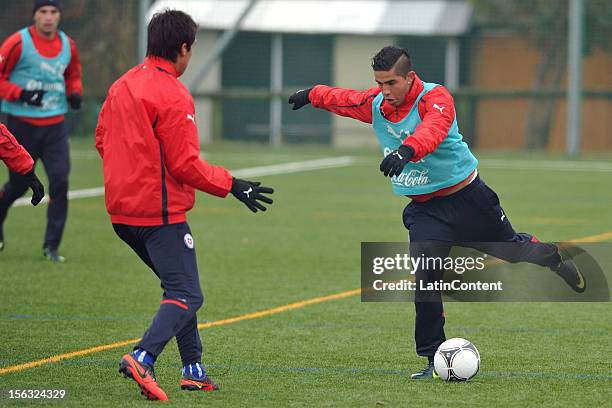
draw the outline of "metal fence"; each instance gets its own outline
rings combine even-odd
[[[453,92],[462,133],[475,147],[513,149],[549,148],[564,150],[567,124],[567,88],[568,0],[469,0],[475,11],[471,30],[459,38],[459,74]],[[352,85],[338,75],[338,35],[282,34],[282,82],[273,89],[271,60],[276,33],[239,32],[218,60],[218,87],[210,91],[194,90],[196,99],[209,102],[209,115],[199,119],[212,122],[210,134],[213,140],[244,140],[269,142],[277,132],[285,143],[333,143],[339,130],[333,117],[325,112],[308,109],[293,114],[284,100],[293,90],[318,83]],[[69,115],[68,119],[75,135],[92,135],[98,110],[108,88],[116,78],[138,62],[138,29],[142,19],[139,0],[63,0],[62,28],[76,41],[82,59],[86,103],[82,112]],[[612,2],[605,0],[584,0],[583,85],[582,148],[586,150],[612,150],[612,57],[609,40],[612,36]],[[447,79],[447,37],[396,37],[389,40],[412,53],[416,72],[425,80],[444,84]],[[0,0],[0,36],[4,38],[31,22],[31,1]],[[281,130],[273,128],[273,100],[281,101]],[[370,55],[360,54],[354,57],[367,76]],[[355,88],[365,89],[362,81]],[[356,36],[354,45],[363,37]],[[365,83],[375,84],[367,77]],[[199,70],[197,64],[189,70]]]

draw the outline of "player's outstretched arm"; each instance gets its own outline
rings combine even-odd
[[[220,197],[225,197],[230,193],[232,182],[232,176],[228,170],[220,166],[213,165],[200,158],[200,149],[193,103],[191,100],[179,99],[167,106],[162,107],[156,114],[157,120],[154,128],[155,134],[159,141],[163,152],[163,159],[169,174],[178,181],[206,193]]]
[[[288,103],[293,105],[292,110],[297,110],[310,103],[309,94],[313,87],[299,90],[292,94],[289,98]]]
[[[231,191],[232,195],[245,204],[251,211],[255,213],[258,211],[266,211],[267,208],[260,203],[272,204],[273,200],[265,195],[263,194],[273,194],[273,188],[262,186],[260,182],[255,182],[234,178],[233,177]]]
[[[297,110],[308,104],[312,104],[313,107],[324,109],[338,115],[352,118],[367,123],[372,123],[372,102],[381,90],[377,87],[362,91],[335,87],[331,87],[324,85],[316,85],[315,87],[303,89],[296,92],[290,96],[288,103],[293,105],[293,110]]]

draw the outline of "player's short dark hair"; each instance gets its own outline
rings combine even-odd
[[[166,9],[155,14],[152,18],[148,26],[148,34],[147,55],[160,57],[176,63],[182,44],[186,43],[189,51],[195,40],[198,27],[192,17],[182,11]]]
[[[374,71],[390,71],[395,65],[395,70],[398,75],[405,76],[412,70],[411,58],[406,49],[394,46],[384,46],[372,59],[372,67]]]

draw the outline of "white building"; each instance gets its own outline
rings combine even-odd
[[[148,15],[165,8],[179,9],[191,15],[200,27],[192,63],[182,79],[195,94],[215,95],[217,98],[196,98],[198,121],[203,141],[210,140],[213,134],[223,134],[223,138],[296,142],[303,141],[330,142],[338,146],[356,146],[375,143],[370,127],[351,120],[312,109],[290,112],[285,96],[263,99],[228,99],[219,97],[241,90],[279,92],[289,93],[300,88],[320,83],[356,89],[366,89],[375,85],[370,64],[371,57],[383,46],[393,44],[405,47],[411,54],[416,72],[427,81],[443,83],[452,90],[460,84],[460,43],[457,39],[469,29],[473,9],[465,2],[445,0],[161,0],[154,2]],[[240,31],[203,75],[202,70],[222,35],[238,26]]]

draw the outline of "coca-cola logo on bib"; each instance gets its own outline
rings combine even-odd
[[[406,173],[406,172],[392,178],[392,184],[407,187],[413,187],[425,185],[430,183],[431,181],[427,175],[430,170],[419,170],[413,169]]]

